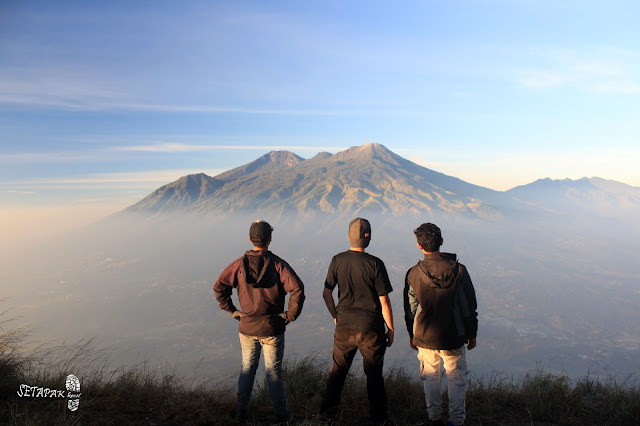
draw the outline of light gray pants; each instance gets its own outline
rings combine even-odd
[[[420,376],[422,380],[429,419],[434,420],[443,418],[442,407],[441,366],[443,363],[446,374],[449,403],[449,412],[448,421],[456,425],[464,424],[465,418],[465,397],[467,381],[466,348],[463,346],[454,350],[436,350],[420,348],[417,356],[420,362]]]

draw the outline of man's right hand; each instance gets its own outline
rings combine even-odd
[[[410,342],[410,347],[414,350],[418,350],[418,347],[413,343],[413,339],[411,337]]]
[[[231,312],[229,314],[230,316],[235,319],[239,321],[240,321],[241,318],[247,316],[239,310],[235,310],[237,311]]]

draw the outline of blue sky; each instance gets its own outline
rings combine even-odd
[[[183,1],[93,2],[4,0],[0,4],[0,221],[19,229],[45,215],[82,223],[113,213],[185,174],[203,171],[212,175],[250,161],[273,149],[286,149],[308,158],[320,151],[335,151],[375,141],[422,165],[492,189],[504,190],[545,177],[557,179],[598,176],[640,187],[640,31],[638,27],[639,1],[556,1],[496,0],[383,2],[379,1]]]

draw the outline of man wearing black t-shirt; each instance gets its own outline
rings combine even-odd
[[[364,371],[367,377],[367,390],[371,416],[374,421],[383,421],[387,419],[387,400],[382,372],[385,349],[393,344],[394,332],[392,310],[388,294],[393,290],[384,264],[380,259],[364,252],[371,239],[371,227],[367,219],[357,218],[350,222],[348,238],[351,248],[333,257],[328,270],[323,297],[336,325],[334,337],[333,364],[327,384],[321,411],[331,416],[336,415],[345,380],[356,353],[359,349],[363,360]],[[338,303],[337,308],[331,292],[338,285]],[[388,329],[385,333],[385,323]]]

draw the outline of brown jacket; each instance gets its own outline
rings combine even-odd
[[[245,335],[262,337],[278,335],[284,332],[287,323],[293,321],[300,315],[305,297],[303,283],[288,263],[269,251],[256,251],[250,250],[230,264],[220,275],[214,285],[213,289],[220,308],[232,314],[237,310],[231,299],[232,289],[236,287],[242,315],[240,319],[239,332]],[[285,296],[288,292],[290,294],[287,310],[284,310]]]

